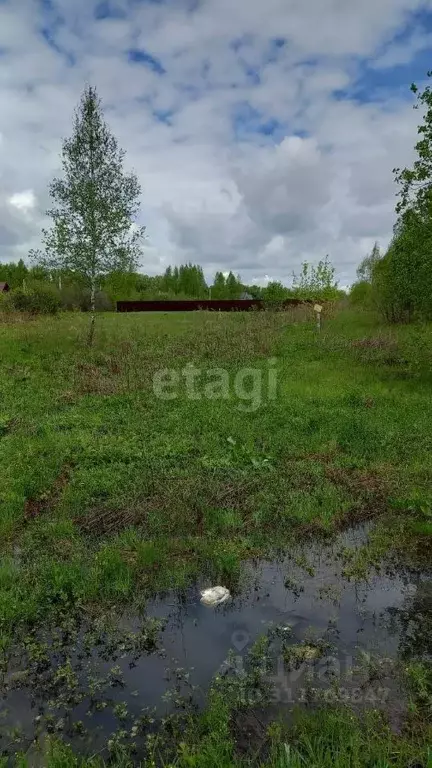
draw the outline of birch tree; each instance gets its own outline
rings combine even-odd
[[[101,102],[94,87],[86,86],[74,117],[74,124],[72,137],[64,140],[62,150],[62,177],[54,179],[49,189],[54,206],[46,213],[52,218],[52,228],[43,232],[44,253],[36,255],[37,261],[50,269],[66,270],[83,278],[90,292],[91,318],[88,341],[91,345],[94,337],[96,292],[101,280],[110,272],[127,273],[137,268],[145,227],[136,226],[135,220],[138,214],[141,188],[135,173],[125,173],[123,167],[124,153],[111,133],[104,119]]]

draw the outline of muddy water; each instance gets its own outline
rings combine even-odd
[[[98,752],[118,728],[124,729],[126,739],[135,737],[138,718],[151,716],[150,729],[167,713],[181,709],[186,700],[201,707],[213,676],[244,675],[249,651],[259,637],[278,628],[271,645],[272,663],[268,678],[274,689],[270,711],[289,710],[295,702],[311,706],[323,701],[346,701],[353,705],[379,707],[389,711],[396,728],[407,702],[399,680],[399,668],[410,658],[431,658],[432,574],[401,570],[371,575],[367,582],[355,583],[343,577],[348,554],[367,538],[367,531],[360,529],[343,535],[330,546],[309,545],[277,562],[246,563],[231,601],[215,609],[201,605],[199,590],[210,585],[205,579],[181,594],[172,593],[155,599],[147,605],[147,618],[163,619],[165,627],[157,633],[156,646],[131,650],[122,637],[109,648],[108,635],[96,648],[85,649],[83,626],[54,649],[48,636],[48,654],[42,662],[17,653],[9,665],[0,702],[0,750],[8,755],[20,748],[35,750],[32,742],[39,733],[54,732],[72,742],[80,752]],[[300,659],[301,663],[287,664],[285,650],[320,648],[319,658]],[[127,634],[139,631],[143,619],[123,617],[121,631]]]

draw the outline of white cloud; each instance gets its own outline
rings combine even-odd
[[[29,189],[22,192],[18,192],[11,195],[8,201],[10,205],[17,209],[19,212],[27,213],[35,208],[36,202],[35,196],[33,190]]]
[[[407,64],[419,53],[425,50],[430,50],[432,45],[432,34],[423,32],[414,32],[408,40],[403,43],[397,43],[390,45],[386,51],[374,62],[375,69],[388,69],[395,66]]]
[[[125,17],[95,20],[96,0],[54,0],[48,5],[27,0],[8,0],[0,4],[0,47],[3,51],[0,78],[1,143],[0,148],[0,259],[19,258],[37,244],[48,201],[47,185],[59,168],[61,138],[70,133],[72,114],[85,81],[97,84],[105,105],[107,120],[127,153],[127,165],[136,169],[142,184],[142,220],[149,235],[142,266],[153,274],[171,261],[198,260],[209,273],[233,269],[249,280],[288,279],[304,259],[318,260],[329,253],[343,283],[351,283],[357,263],[377,238],[384,243],[390,238],[394,217],[394,186],[391,169],[411,161],[418,113],[412,112],[410,99],[391,89],[391,68],[387,93],[377,98],[370,81],[371,98],[356,101],[341,96],[357,79],[359,56],[380,70],[408,62],[426,46],[423,29],[414,29],[405,44],[391,44],[395,34],[406,26],[409,12],[432,7],[432,0],[364,0],[363,4],[350,0],[236,0],[203,0],[191,16],[187,0],[116,2]],[[166,75],[128,60],[127,50],[144,49],[161,62]],[[275,134],[267,134],[272,120]]]

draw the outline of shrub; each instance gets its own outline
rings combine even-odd
[[[393,252],[391,246],[388,252],[374,267],[372,285],[374,295],[377,307],[386,321],[392,323],[405,322],[411,320],[412,310],[412,303],[409,293],[405,288],[405,282],[401,281],[395,261]]]
[[[26,312],[30,312],[30,296],[21,288],[16,288],[10,292],[8,297],[10,302],[11,308],[16,311]]]
[[[355,306],[362,306],[366,308],[370,308],[374,305],[373,296],[373,291],[371,283],[366,280],[360,280],[353,285],[350,291],[349,298],[351,304]]]
[[[95,296],[95,305],[96,311],[112,311],[114,308],[112,300],[109,297],[104,291],[98,291]],[[81,311],[86,312],[91,311],[91,303],[90,292],[88,289],[84,289],[81,294],[80,299],[80,307]]]
[[[83,299],[85,291],[82,286],[77,283],[65,283],[60,290],[60,297],[62,308],[69,311],[78,311],[82,309]]]
[[[311,300],[325,302],[332,301],[336,301],[344,297],[345,293],[338,288],[338,284],[335,278],[335,270],[327,257],[315,266],[305,261],[302,265],[302,270],[300,276],[294,275],[292,295],[303,300]]]
[[[11,294],[9,293],[1,293],[0,296],[0,313],[8,313],[12,311],[13,307],[12,308]]]
[[[21,287],[11,291],[6,298],[5,306],[9,309],[20,312],[27,312],[31,314],[56,314],[61,305],[60,298],[57,291],[51,284],[40,283],[32,285],[28,291],[24,291]]]

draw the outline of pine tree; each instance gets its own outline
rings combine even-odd
[[[123,169],[124,152],[104,121],[101,102],[94,87],[88,86],[84,91],[74,119],[73,136],[63,142],[62,155],[63,178],[57,178],[50,184],[50,194],[55,205],[47,212],[54,222],[51,230],[43,230],[43,240],[46,250],[45,255],[36,254],[36,259],[49,268],[67,270],[83,278],[90,292],[91,316],[89,343],[93,341],[95,316],[95,299],[96,291],[103,278],[111,272],[131,272],[136,268],[139,259],[140,245],[145,229],[134,224],[139,209],[140,185],[135,174],[126,174]]]

